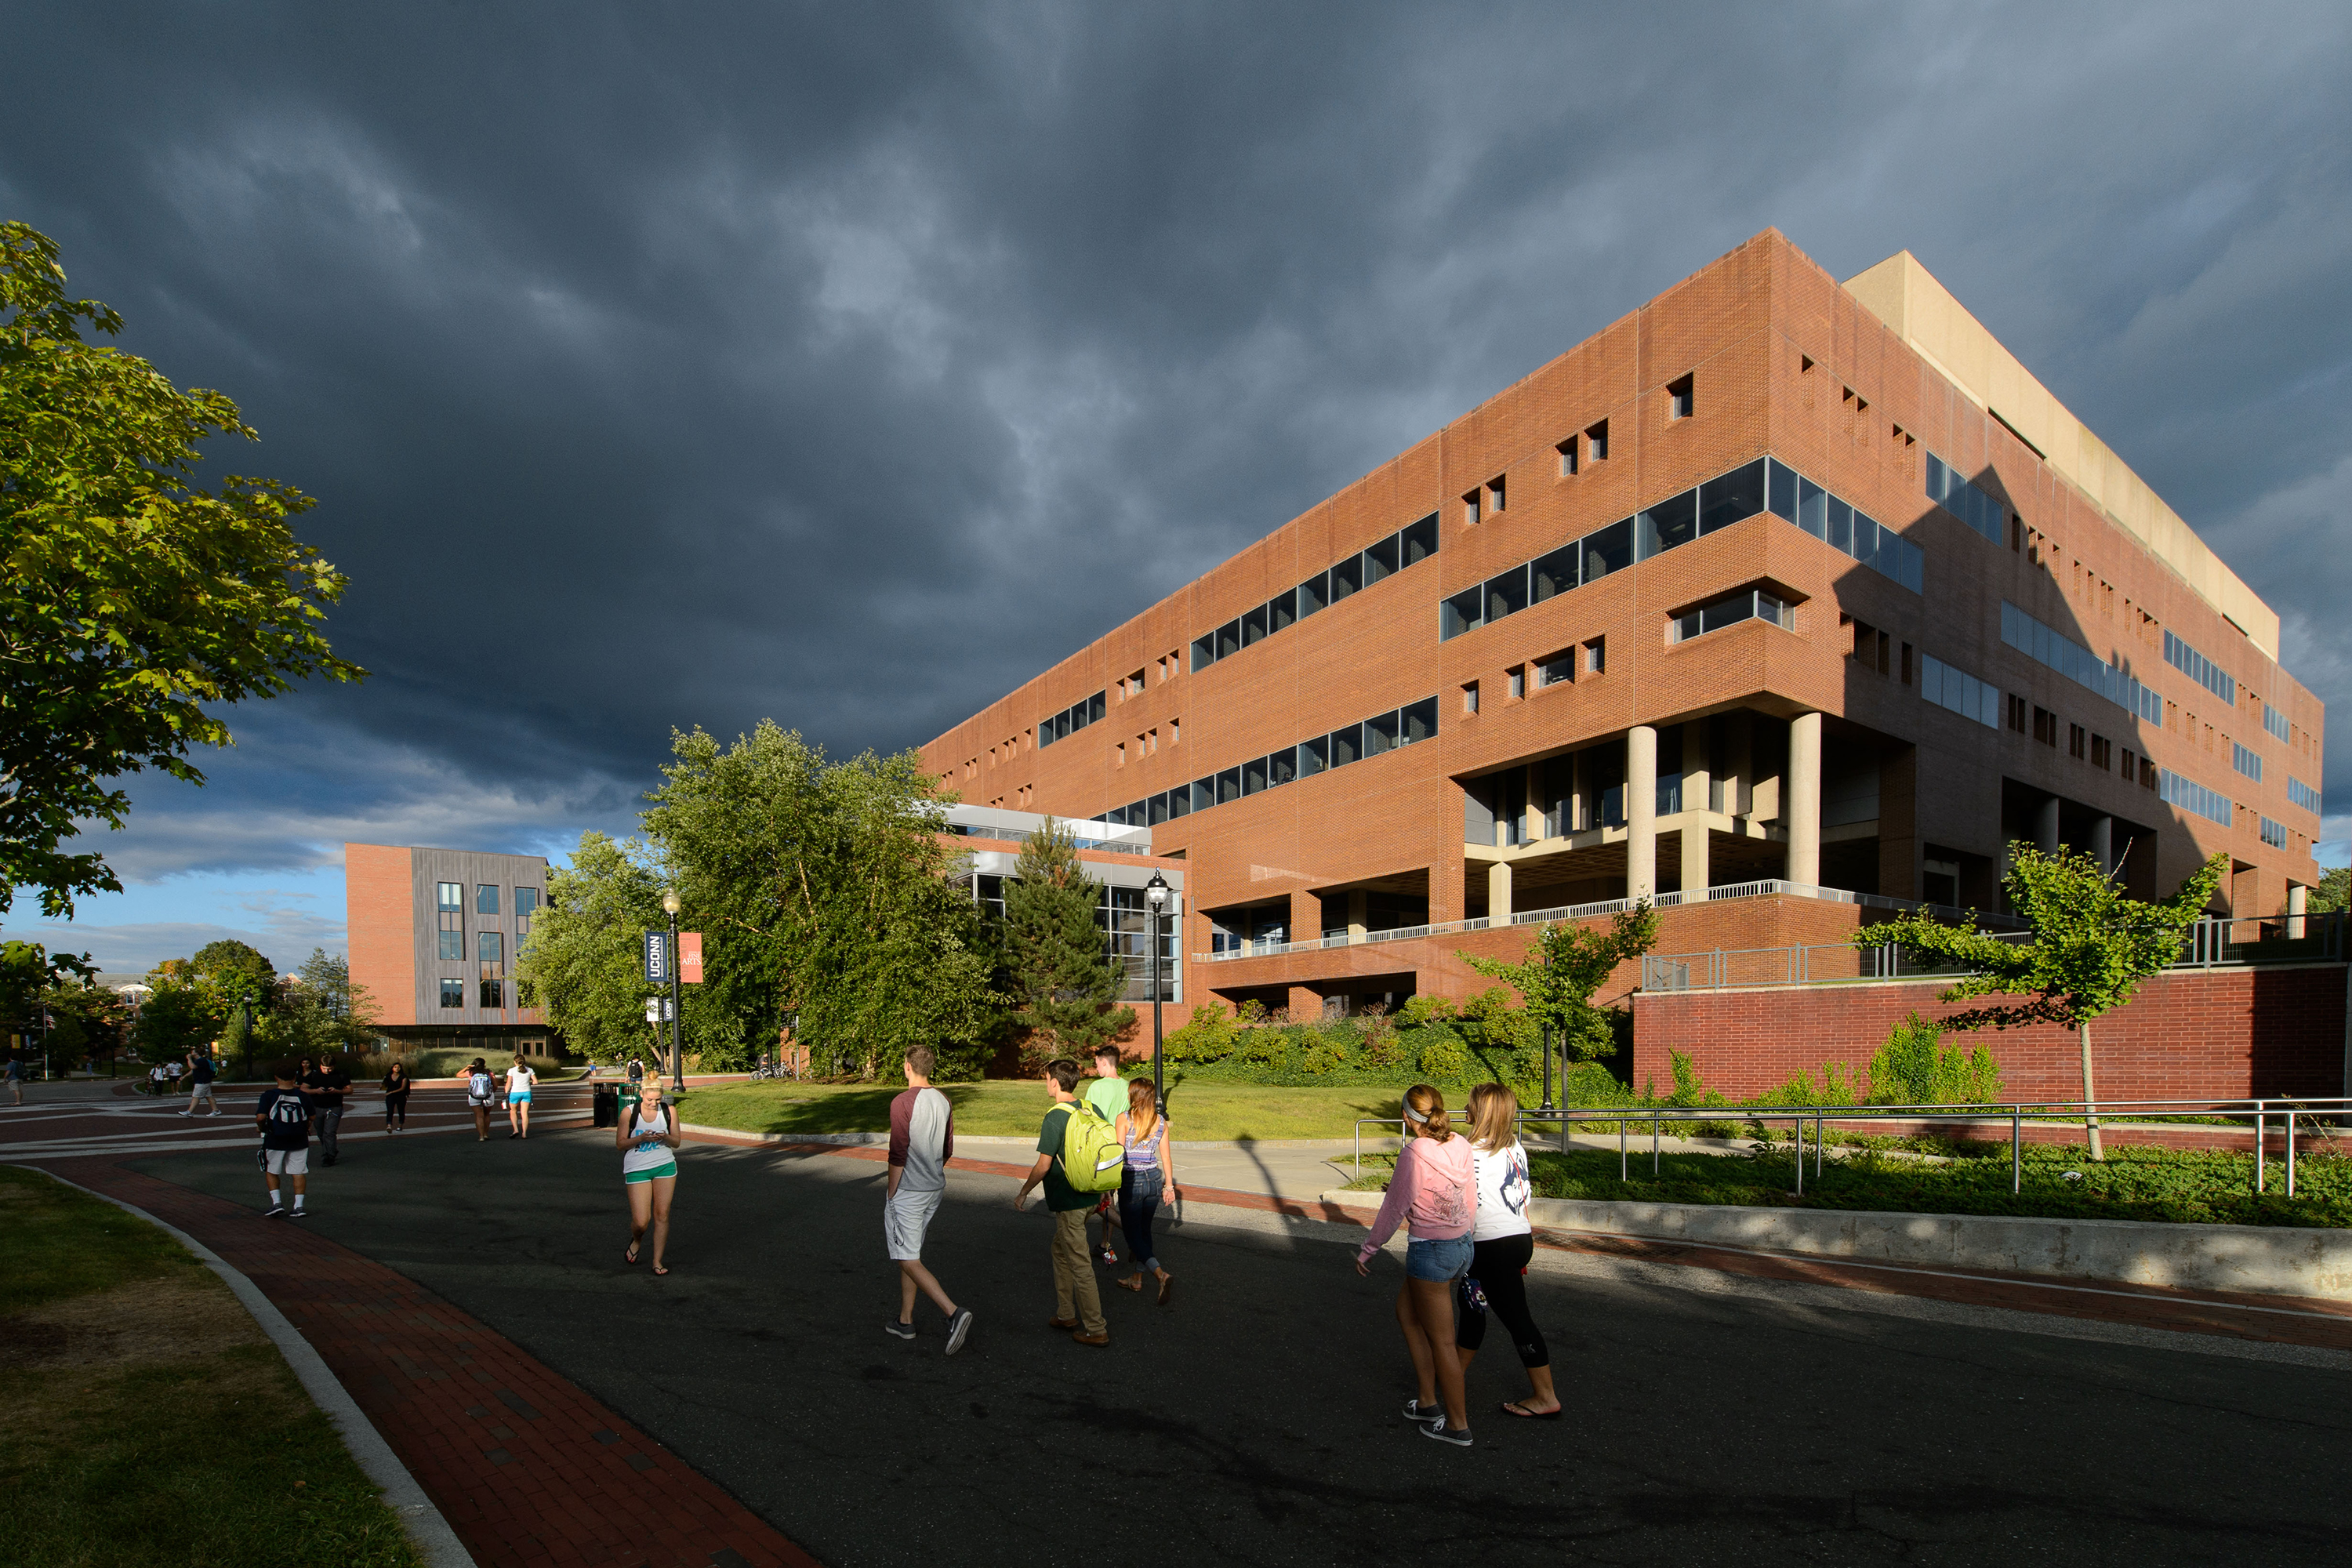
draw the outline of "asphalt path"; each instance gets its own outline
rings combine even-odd
[[[1398,1414],[1412,1384],[1391,1310],[1401,1271],[1391,1257],[1360,1279],[1336,1228],[1195,1207],[1160,1248],[1181,1282],[1173,1308],[1105,1288],[1114,1344],[1089,1350],[1052,1331],[1047,1217],[1011,1209],[1011,1179],[955,1171],[926,1257],[978,1323],[963,1354],[945,1358],[936,1310],[922,1304],[913,1344],[883,1334],[898,1296],[880,1236],[881,1165],[832,1155],[690,1145],[683,1152],[668,1279],[623,1266],[625,1207],[610,1134],[557,1131],[523,1141],[438,1137],[348,1143],[340,1167],[311,1175],[312,1227],[435,1289],[591,1391],[830,1564],[1038,1564],[1086,1556],[1136,1562],[1356,1563],[1376,1556],[1635,1563],[1719,1553],[1776,1563],[2310,1563],[2340,1551],[2352,1372],[2221,1354],[2186,1334],[2179,1350],[1929,1321],[1798,1300],[1680,1289],[1538,1264],[1529,1289],[1572,1415],[1557,1424],[1507,1419],[1496,1406],[1522,1387],[1515,1359],[1496,1334],[1470,1376],[1476,1447],[1462,1451],[1421,1437]],[[249,1153],[189,1151],[138,1161],[136,1168],[258,1208],[262,1187]]]

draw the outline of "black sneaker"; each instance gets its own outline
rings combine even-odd
[[[275,1218],[283,1217],[289,1212],[281,1205],[274,1205],[265,1212],[262,1217],[267,1218]]]
[[[1475,1442],[1472,1433],[1466,1428],[1457,1430],[1447,1427],[1442,1419],[1435,1423],[1423,1426],[1422,1429],[1423,1436],[1455,1446],[1465,1447],[1473,1447]]]
[[[973,1314],[969,1309],[961,1309],[949,1320],[945,1354],[953,1355],[962,1347],[973,1322]]]
[[[1446,1417],[1442,1406],[1436,1405],[1423,1407],[1416,1398],[1406,1401],[1402,1412],[1406,1419],[1423,1426],[1433,1421],[1443,1424]]]
[[[290,1210],[287,1211],[286,1217],[290,1218],[301,1218],[308,1217],[308,1212],[304,1207],[298,1206]]]
[[[898,1338],[908,1341],[913,1341],[917,1336],[917,1330],[913,1324],[889,1319],[884,1325],[886,1331]]]

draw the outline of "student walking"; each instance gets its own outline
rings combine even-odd
[[[929,1297],[946,1316],[947,1355],[961,1349],[974,1317],[969,1310],[960,1309],[920,1259],[925,1233],[943,1197],[946,1163],[953,1154],[952,1107],[947,1097],[929,1082],[937,1059],[931,1047],[918,1045],[908,1051],[901,1066],[908,1088],[891,1102],[885,1216],[887,1255],[899,1266],[900,1297],[898,1317],[886,1324],[886,1331],[904,1340],[915,1339],[914,1310],[919,1292]]]
[[[299,1068],[282,1060],[274,1067],[275,1086],[261,1092],[255,1121],[263,1140],[258,1157],[270,1199],[264,1217],[304,1217],[311,1108],[299,1084]],[[292,1202],[290,1211],[282,1202],[281,1184],[291,1189]]]
[[[509,1138],[528,1138],[530,1113],[536,1076],[521,1053],[516,1053],[513,1065],[506,1073],[506,1096],[510,1125]]]
[[[331,1166],[340,1162],[339,1132],[351,1085],[350,1074],[341,1058],[323,1058],[316,1078],[313,1121],[324,1164]]]
[[[1139,1078],[1128,1084],[1128,1106],[1115,1122],[1126,1156],[1119,1193],[1119,1212],[1133,1272],[1116,1282],[1123,1289],[1139,1293],[1147,1270],[1157,1278],[1157,1305],[1168,1308],[1172,1300],[1173,1277],[1159,1264],[1152,1237],[1153,1220],[1162,1201],[1174,1202],[1178,1196],[1168,1121],[1156,1114],[1157,1098],[1150,1080]]]
[[[1483,1341],[1488,1312],[1501,1320],[1533,1387],[1532,1396],[1502,1404],[1503,1414],[1521,1419],[1559,1419],[1561,1414],[1545,1342],[1528,1305],[1524,1275],[1532,1258],[1532,1234],[1527,1208],[1532,1191],[1528,1156],[1516,1133],[1517,1100],[1512,1091],[1499,1083],[1484,1083],[1472,1089],[1468,1108],[1477,1194],[1472,1237],[1474,1249],[1467,1278],[1483,1296],[1486,1310],[1465,1310],[1460,1315],[1454,1339],[1464,1376]]]
[[[664,1262],[677,1171],[675,1153],[682,1137],[675,1116],[664,1103],[661,1082],[656,1077],[645,1084],[641,1100],[616,1126],[615,1147],[623,1152],[624,1179],[631,1213],[630,1239],[625,1256],[625,1264],[635,1264],[649,1223],[652,1230],[652,1273],[664,1277],[669,1272]]]
[[[404,1131],[405,1114],[413,1080],[401,1062],[394,1060],[383,1081],[384,1113],[387,1133]]]
[[[484,1058],[476,1058],[467,1071],[467,1102],[473,1113],[478,1141],[488,1141],[490,1110],[497,1097],[496,1079],[487,1068]]]
[[[1114,1124],[1127,1111],[1128,1093],[1126,1083],[1119,1078],[1121,1057],[1117,1046],[1107,1044],[1096,1047],[1091,1059],[1093,1077],[1087,1084],[1083,1101],[1107,1122]],[[1095,1207],[1102,1226],[1099,1256],[1105,1267],[1116,1267],[1119,1259],[1112,1242],[1113,1226],[1117,1217],[1114,1208],[1115,1194],[1102,1194]]]
[[[11,1052],[7,1058],[5,1068],[5,1079],[12,1096],[12,1105],[21,1107],[24,1103],[24,1072],[22,1061]]]
[[[1368,1275],[1370,1260],[1403,1221],[1408,1226],[1406,1277],[1396,1298],[1395,1313],[1414,1367],[1419,1390],[1403,1412],[1426,1436],[1466,1448],[1473,1444],[1465,1406],[1461,1363],[1454,1352],[1454,1283],[1470,1265],[1476,1191],[1474,1161],[1467,1140],[1454,1133],[1440,1091],[1423,1083],[1405,1091],[1402,1110],[1407,1132],[1387,1194],[1355,1264],[1360,1275]]]
[[[1017,1213],[1022,1209],[1031,1190],[1043,1183],[1055,1226],[1051,1252],[1056,1307],[1048,1327],[1072,1331],[1075,1343],[1105,1348],[1110,1342],[1087,1246],[1086,1219],[1096,1205],[1094,1194],[1074,1190],[1062,1169],[1061,1155],[1077,1097],[1079,1070],[1075,1061],[1058,1059],[1047,1065],[1045,1081],[1055,1102],[1045,1114],[1036,1145],[1037,1159],[1013,1202]]]
[[[178,1114],[184,1118],[193,1117],[197,1100],[202,1100],[207,1107],[207,1117],[218,1116],[218,1107],[214,1089],[215,1069],[208,1051],[191,1050],[188,1057],[190,1085],[187,1107]]]

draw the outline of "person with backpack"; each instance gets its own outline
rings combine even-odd
[[[478,1141],[488,1142],[490,1111],[497,1097],[496,1079],[487,1068],[485,1059],[478,1057],[472,1062],[467,1073],[467,1102],[473,1113]]]
[[[1122,1162],[1103,1164],[1105,1144],[1114,1156],[1119,1152],[1108,1124],[1089,1109],[1077,1105],[1078,1066],[1069,1059],[1056,1059],[1046,1066],[1045,1081],[1054,1101],[1041,1122],[1036,1161],[1013,1202],[1016,1212],[1024,1208],[1029,1192],[1042,1183],[1055,1227],[1050,1249],[1057,1309],[1048,1327],[1070,1331],[1075,1343],[1107,1348],[1110,1341],[1087,1245],[1086,1222],[1099,1193],[1116,1186]],[[1073,1183],[1073,1169],[1083,1186]],[[1110,1181],[1101,1182],[1107,1168]]]
[[[263,1140],[258,1154],[269,1197],[269,1206],[263,1217],[304,1217],[309,1141],[311,1108],[299,1085],[298,1066],[283,1059],[274,1066],[275,1086],[260,1095],[255,1121]],[[290,1211],[281,1201],[281,1183],[290,1187],[293,1200]]]
[[[1167,1308],[1172,1300],[1173,1277],[1160,1265],[1152,1237],[1153,1220],[1163,1199],[1171,1202],[1177,1197],[1169,1122],[1156,1112],[1158,1099],[1150,1080],[1139,1077],[1128,1086],[1129,1105],[1118,1117],[1115,1128],[1125,1154],[1119,1195],[1119,1212],[1134,1272],[1116,1282],[1123,1289],[1139,1293],[1146,1270],[1157,1277],[1157,1305]]]
[[[1095,1048],[1092,1058],[1093,1078],[1087,1081],[1082,1100],[1108,1123],[1115,1125],[1128,1108],[1128,1087],[1120,1076],[1121,1055],[1117,1046],[1106,1043]],[[1100,1258],[1105,1267],[1116,1267],[1120,1260],[1112,1242],[1113,1227],[1118,1217],[1114,1206],[1118,1194],[1106,1192],[1098,1201],[1096,1211],[1101,1221]]]
[[[668,1274],[665,1258],[671,1205],[677,1173],[675,1152],[683,1137],[676,1117],[663,1102],[663,1088],[657,1074],[645,1083],[642,1100],[631,1108],[615,1129],[615,1147],[624,1153],[624,1180],[631,1214],[630,1239],[625,1254],[625,1264],[635,1265],[648,1225],[653,1232],[652,1272],[657,1277]]]
[[[530,1111],[536,1076],[522,1054],[516,1053],[512,1066],[506,1073],[506,1096],[510,1125],[509,1138],[529,1138]]]
[[[1563,1411],[1554,1385],[1547,1345],[1528,1305],[1524,1275],[1532,1258],[1533,1241],[1527,1206],[1533,1194],[1528,1161],[1516,1131],[1517,1100],[1509,1088],[1491,1081],[1472,1089],[1468,1107],[1477,1195],[1472,1237],[1474,1251],[1466,1280],[1486,1310],[1465,1310],[1459,1314],[1454,1341],[1465,1378],[1482,1342],[1488,1311],[1502,1321],[1533,1386],[1533,1396],[1502,1404],[1503,1414],[1520,1419],[1559,1419]]]
[[[900,1310],[885,1331],[904,1341],[915,1339],[914,1310],[919,1292],[928,1296],[946,1316],[946,1355],[961,1350],[974,1318],[969,1309],[960,1309],[920,1259],[927,1228],[943,1199],[946,1166],[953,1152],[952,1107],[946,1096],[929,1084],[937,1056],[929,1047],[916,1045],[907,1051],[901,1066],[908,1088],[890,1105],[885,1215],[886,1247],[900,1275]]]
[[[1419,1083],[1405,1091],[1402,1110],[1407,1133],[1386,1196],[1355,1262],[1359,1275],[1369,1275],[1369,1261],[1402,1222],[1408,1226],[1406,1273],[1393,1309],[1417,1376],[1418,1394],[1404,1405],[1404,1415],[1428,1436],[1463,1447],[1472,1447],[1460,1360],[1454,1352],[1454,1283],[1470,1266],[1476,1192],[1475,1167],[1468,1140],[1454,1132],[1439,1089]]]

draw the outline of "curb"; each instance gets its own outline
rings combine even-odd
[[[244,1274],[191,1236],[136,1206],[34,1165],[15,1168],[35,1170],[160,1228],[214,1270],[226,1284],[283,1355],[306,1391],[331,1419],[368,1479],[376,1485],[430,1568],[477,1568],[476,1563],[440,1511],[307,1341]]]

